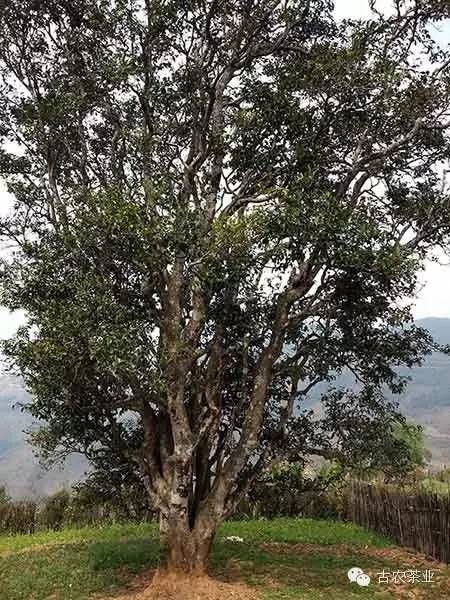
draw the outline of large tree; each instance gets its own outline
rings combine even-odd
[[[335,21],[331,0],[70,0],[4,0],[0,5],[0,169],[15,200],[14,209],[0,228],[10,249],[2,269],[2,302],[12,309],[25,309],[28,322],[6,346],[32,395],[28,410],[48,424],[39,437],[48,450],[82,451],[95,462],[113,456],[134,465],[160,513],[162,540],[170,569],[203,572],[218,523],[230,514],[261,468],[276,457],[303,461],[312,455],[358,462],[377,455],[397,409],[383,397],[383,390],[401,391],[404,381],[395,376],[397,366],[417,364],[430,347],[428,335],[411,325],[410,307],[399,299],[413,296],[417,273],[432,248],[446,244],[450,230],[450,201],[444,178],[450,150],[449,55],[433,43],[429,27],[450,14],[446,0],[397,0],[390,16],[375,11],[368,21]],[[348,369],[359,382],[359,391],[333,390],[324,397],[319,412],[307,409],[310,389]]]

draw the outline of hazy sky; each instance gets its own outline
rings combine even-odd
[[[450,258],[442,257],[439,264],[428,262],[425,270],[420,276],[421,288],[415,301],[414,315],[417,319],[427,316],[450,317]],[[365,17],[368,13],[368,0],[335,0],[336,14],[341,17]],[[0,308],[0,338],[9,337],[23,321],[23,314],[11,314],[4,309]],[[434,36],[446,46],[450,43],[450,22],[434,31]],[[4,212],[10,202],[0,183],[0,214]],[[387,10],[392,5],[391,0],[378,0],[377,5],[380,9]]]

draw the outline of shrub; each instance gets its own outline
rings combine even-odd
[[[9,501],[7,502],[0,503],[0,533],[7,534],[24,534],[33,533],[36,528],[36,503],[31,501],[23,501],[13,502]]]
[[[66,515],[70,502],[70,493],[66,490],[62,490],[48,497],[39,511],[38,518],[39,528],[46,529],[57,530],[61,528],[65,520]]]
[[[303,516],[321,518],[339,518],[343,511],[343,501],[341,492],[333,486],[338,479],[342,480],[341,471],[332,465],[322,469],[317,474],[297,463],[279,463],[262,474],[255,483],[245,499],[238,507],[236,517],[256,517],[274,518],[280,516]]]
[[[4,486],[0,486],[0,505],[4,504],[10,501],[11,500],[6,490],[6,487]]]
[[[122,521],[133,521],[137,522],[146,521],[156,517],[156,513],[150,507],[147,493],[141,482],[130,476],[128,472],[123,473],[116,469],[108,473],[104,471],[98,471],[91,474],[86,480],[75,485],[72,490],[71,501],[66,514],[67,521],[74,524],[88,524]]]

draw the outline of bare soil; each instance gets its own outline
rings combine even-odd
[[[141,579],[135,582],[134,589],[125,595],[112,596],[98,600],[261,600],[261,596],[258,592],[242,583],[227,583],[205,576],[192,577],[181,575],[169,575],[157,572],[149,586],[140,590],[136,589],[146,583],[145,579]]]

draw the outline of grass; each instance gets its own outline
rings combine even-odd
[[[403,569],[435,568],[421,558],[397,549],[388,539],[350,524],[304,519],[277,519],[272,521],[252,521],[230,522],[223,525],[216,539],[211,560],[211,570],[216,577],[232,580],[242,580],[263,590],[264,600],[348,600],[365,597],[384,599],[419,597],[437,599],[450,597],[450,569],[439,567],[435,584],[416,584],[414,590],[426,595],[412,596],[412,589],[378,584],[375,574],[383,568],[390,571]],[[100,528],[67,529],[60,532],[46,532],[28,536],[0,537],[0,600],[91,600],[99,593],[104,596],[128,585],[135,575],[152,569],[157,565],[158,547],[157,527],[151,524],[137,525],[126,524]],[[352,566],[359,566],[372,576],[373,580],[369,588],[362,588],[348,582],[346,573]],[[225,538],[232,535],[244,538],[244,543],[229,542]]]

